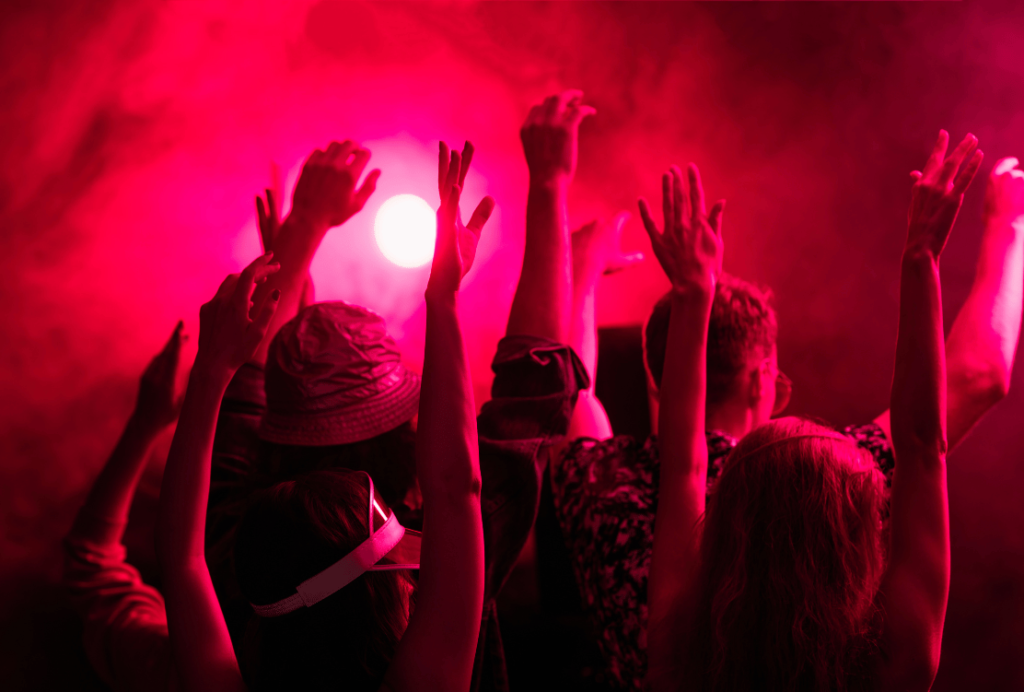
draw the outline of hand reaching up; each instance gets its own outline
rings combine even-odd
[[[281,227],[281,203],[283,198],[279,167],[271,163],[271,187],[265,190],[266,198],[260,196],[256,197],[258,228],[263,252],[272,252],[276,249]],[[299,311],[315,302],[314,288],[311,276],[307,274],[298,306]]]
[[[963,200],[963,195],[977,172],[983,158],[983,153],[975,148],[978,140],[969,133],[946,159],[949,135],[942,129],[923,171],[913,171],[911,175],[915,181],[911,194],[911,202],[908,214],[908,234],[905,253],[926,252],[937,259],[944,248]]]
[[[437,213],[437,231],[435,249],[427,291],[429,293],[458,291],[462,279],[472,266],[481,231],[496,205],[490,196],[484,197],[474,211],[468,224],[463,226],[459,204],[463,185],[474,151],[473,145],[467,141],[462,152],[450,151],[446,143],[440,142],[438,177],[441,203]]]
[[[602,275],[611,275],[640,262],[645,258],[642,253],[623,254],[620,244],[622,229],[631,216],[628,212],[620,212],[609,222],[595,220],[585,225],[572,234],[573,277],[577,283],[582,279],[596,280]]]
[[[183,322],[179,321],[161,352],[154,357],[142,375],[138,397],[133,417],[150,431],[159,431],[176,420],[183,401],[183,395],[178,393],[176,385],[181,346],[188,337],[183,334]]]
[[[294,191],[292,213],[299,216],[321,231],[341,224],[362,209],[375,188],[380,171],[375,169],[368,174],[362,186],[357,190],[356,185],[371,156],[370,151],[347,139],[344,143],[332,142],[326,151],[316,149],[306,162]]]
[[[1002,222],[1009,223],[1024,221],[1024,171],[1018,169],[1019,162],[1017,158],[1007,157],[997,162],[990,175],[985,195],[984,210],[984,218],[986,222]]]
[[[280,292],[275,290],[263,306],[255,320],[249,318],[252,305],[251,299],[256,286],[280,268],[279,264],[271,264],[273,253],[268,252],[255,260],[240,274],[231,274],[222,283],[215,296],[200,308],[200,333],[196,364],[209,375],[231,377],[237,369],[252,357],[266,332],[277,306]]]
[[[721,232],[721,220],[726,200],[718,200],[708,214],[705,208],[705,200],[699,172],[695,164],[688,165],[688,194],[684,195],[682,174],[678,166],[672,166],[669,172],[662,176],[664,229],[661,233],[653,219],[646,200],[639,200],[640,213],[651,242],[654,253],[670,281],[674,291],[685,292],[695,287],[713,290],[722,271],[723,247]]]
[[[582,104],[582,90],[568,90],[547,98],[543,103],[532,108],[520,132],[532,184],[545,184],[554,183],[567,185],[571,182],[576,170],[578,146],[578,128],[583,118],[596,113],[594,108]]]

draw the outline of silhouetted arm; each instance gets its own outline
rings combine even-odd
[[[250,320],[251,298],[256,285],[277,270],[268,253],[251,263],[240,275],[229,275],[213,299],[201,307],[199,348],[165,469],[157,526],[157,553],[160,564],[167,607],[168,627],[178,676],[185,689],[223,692],[245,689],[225,622],[212,584],[204,553],[204,532],[214,434],[221,399],[235,371],[253,356],[270,323],[279,293],[272,294],[255,321]]]
[[[533,107],[520,133],[530,174],[526,219],[526,239],[523,266],[511,308],[506,335],[526,335],[542,337],[566,344],[569,334],[572,304],[572,269],[567,206],[567,193],[576,169],[579,124],[583,118],[595,112],[591,107],[582,105],[582,92],[570,90],[548,98],[543,104]]]
[[[297,314],[305,294],[310,265],[328,229],[343,223],[362,208],[374,190],[381,171],[371,170],[360,189],[356,189],[356,184],[370,158],[370,151],[346,139],[343,143],[332,142],[325,152],[318,149],[312,153],[304,165],[293,195],[292,209],[273,241],[272,250],[281,270],[258,287],[253,297],[253,305],[258,310],[275,290],[280,291],[278,306],[265,339],[254,355],[254,361],[265,363],[270,342],[281,327]]]
[[[691,616],[696,587],[706,490],[708,455],[705,432],[706,358],[708,326],[716,282],[721,272],[723,247],[719,230],[723,202],[717,203],[708,216],[698,170],[692,163],[688,166],[689,198],[684,202],[681,173],[676,166],[663,177],[664,233],[659,232],[644,201],[640,203],[641,214],[655,254],[672,283],[672,305],[660,401],[659,441],[661,466],[648,592],[648,683],[653,690],[671,689],[675,683],[673,672],[678,655],[679,625]]]
[[[1016,170],[1017,158],[1006,158],[998,162],[992,171],[986,193],[983,234],[975,277],[969,296],[955,319],[946,342],[948,415],[947,431],[950,450],[954,449],[984,415],[1007,395],[1020,333],[1024,287],[1024,171]],[[876,421],[891,438],[889,415],[887,410]]]
[[[596,372],[598,364],[598,343],[596,305],[598,285],[602,276],[616,272],[642,260],[644,255],[638,253],[623,255],[618,245],[622,228],[630,215],[624,211],[608,223],[593,221],[572,234],[573,284],[573,302],[569,344],[580,357],[587,369],[591,387],[580,392],[566,439],[567,443],[579,437],[589,437],[601,440],[610,438],[614,434],[605,409],[595,394]],[[556,464],[559,454],[552,457]]]
[[[142,376],[137,404],[116,447],[92,487],[64,543],[65,559],[63,579],[73,605],[83,620],[83,642],[90,661],[101,678],[116,690],[162,690],[174,685],[174,673],[170,661],[164,602],[159,592],[142,581],[137,569],[126,562],[122,539],[133,497],[154,440],[177,416],[181,401],[176,395],[175,386],[183,326],[180,321],[164,348],[151,362]]]
[[[456,151],[447,159],[447,147],[442,143],[439,177],[442,203],[438,213],[438,231],[434,258],[426,293],[427,327],[416,445],[416,467],[423,498],[424,513],[421,559],[416,606],[385,677],[384,688],[395,692],[467,690],[470,684],[483,606],[484,586],[484,542],[480,503],[481,480],[475,406],[472,383],[458,316],[457,297],[461,280],[472,264],[479,235],[493,207],[493,201],[486,197],[465,228],[459,220],[459,201],[470,154],[464,158]],[[465,152],[473,152],[468,142]]]
[[[891,489],[889,558],[879,594],[884,620],[881,674],[882,689],[908,691],[929,689],[937,672],[948,594],[950,570],[948,503],[946,480],[946,371],[938,261],[967,188],[981,163],[981,151],[967,158],[977,141],[970,134],[944,162],[949,136],[943,131],[912,192],[908,235],[901,268],[900,317],[891,399],[892,431],[896,463]]]

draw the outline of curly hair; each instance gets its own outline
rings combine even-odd
[[[315,605],[276,618],[252,618],[239,659],[247,682],[254,690],[315,689],[377,690],[408,623],[412,582],[407,571],[366,572],[344,588]],[[234,549],[235,570],[240,591],[250,603],[269,604],[293,594],[297,585],[336,562],[368,538],[369,489],[365,474],[345,469],[317,470],[257,492],[238,527]]]
[[[739,376],[748,365],[750,358],[765,358],[775,349],[778,335],[777,317],[773,306],[771,292],[736,277],[723,273],[717,284],[709,323],[707,353],[707,402],[712,405],[727,400],[734,392]],[[664,367],[671,302],[671,293],[666,293],[655,305],[644,329],[644,360],[654,385],[659,388]]]
[[[886,488],[880,472],[862,450],[841,434],[809,420],[783,417],[749,432],[726,460],[708,503],[704,520],[698,598],[690,640],[682,654],[693,689],[718,692],[759,689],[800,692],[833,692],[870,687],[869,656],[876,650],[877,612],[875,600],[885,561],[882,523]]]

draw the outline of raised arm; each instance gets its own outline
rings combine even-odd
[[[673,301],[668,336],[667,354],[662,379],[659,417],[661,470],[648,591],[648,631],[649,683],[655,691],[666,687],[665,671],[671,670],[677,652],[674,645],[677,633],[670,624],[685,618],[693,604],[705,500],[708,454],[705,435],[706,353],[708,326],[716,283],[722,268],[723,245],[719,230],[724,201],[720,201],[707,214],[699,172],[692,162],[688,168],[688,196],[684,196],[681,170],[674,166],[662,178],[665,233],[660,232],[644,199],[640,201],[640,213],[655,255],[672,284]]]
[[[263,253],[272,252],[276,246],[276,242],[281,226],[281,221],[283,194],[279,167],[271,162],[271,187],[265,190],[265,198],[261,196],[256,196],[256,205],[259,236]],[[297,308],[300,311],[315,302],[315,293],[312,279],[307,268],[307,274]]]
[[[620,247],[621,230],[630,217],[629,212],[621,212],[610,222],[593,221],[572,234],[573,296],[569,343],[586,366],[590,380],[590,388],[580,391],[567,436],[567,442],[579,437],[590,437],[601,440],[609,438],[614,434],[603,406],[595,394],[596,372],[598,361],[598,345],[596,304],[597,288],[602,276],[612,274],[641,261],[643,257],[642,253],[622,254]]]
[[[265,362],[270,342],[281,326],[297,314],[305,294],[310,264],[328,230],[341,224],[362,209],[375,187],[381,171],[372,169],[359,189],[355,187],[370,158],[370,151],[347,139],[344,143],[332,142],[326,151],[315,150],[306,162],[295,188],[291,212],[281,225],[271,249],[281,269],[256,289],[253,299],[254,316],[274,291],[280,291],[278,306],[264,340],[252,358],[259,362]],[[272,209],[265,209],[264,214],[273,214]]]
[[[137,570],[125,561],[125,550],[122,541],[131,502],[154,440],[177,416],[181,401],[175,387],[181,344],[184,338],[180,321],[164,348],[151,362],[143,374],[136,406],[116,447],[92,487],[64,543],[65,561],[63,580],[71,601],[83,620],[83,644],[94,669],[107,684],[117,690],[146,690],[174,688],[174,674],[168,645],[164,602],[158,591],[143,582]]]
[[[937,672],[950,577],[948,506],[946,479],[946,370],[938,260],[962,203],[963,195],[981,164],[982,152],[974,151],[977,140],[969,134],[947,159],[948,134],[943,130],[922,173],[915,172],[901,273],[899,325],[891,399],[892,436],[896,461],[891,490],[889,560],[879,592],[884,619],[881,676],[882,689],[908,691],[929,689]]]
[[[103,544],[117,544],[121,540],[136,487],[144,469],[148,454],[156,437],[176,419],[182,403],[175,386],[181,346],[187,337],[183,335],[183,323],[179,322],[162,350],[148,365],[141,379],[136,406],[118,443],[91,489],[84,504],[80,510],[69,538]]]
[[[984,415],[1007,395],[1020,332],[1024,289],[1024,172],[1016,168],[1018,161],[1014,158],[1004,158],[995,165],[990,175],[985,198],[983,234],[974,282],[967,299],[954,321],[946,342],[947,372],[947,435],[950,450],[954,449]],[[875,421],[891,436],[888,411]]]
[[[416,466],[423,497],[424,515],[419,582],[415,609],[384,680],[384,687],[395,692],[469,690],[480,624],[484,589],[484,544],[480,501],[481,481],[473,389],[458,316],[457,298],[460,282],[472,264],[479,235],[495,204],[490,198],[483,199],[466,227],[460,221],[459,198],[473,148],[467,143],[464,153],[452,152],[442,142],[439,170],[441,205],[438,212],[438,230],[434,257],[426,293],[427,321],[425,351],[416,444]]]
[[[204,532],[214,434],[221,399],[234,372],[252,357],[272,320],[279,292],[270,295],[255,321],[250,320],[251,298],[256,286],[278,269],[269,253],[258,258],[240,274],[227,277],[212,300],[201,308],[198,352],[167,461],[162,485],[156,539],[167,609],[169,633],[178,675],[185,689],[224,692],[245,689],[218,600],[213,589],[204,554]]]
[[[576,170],[579,125],[583,118],[594,113],[594,109],[582,104],[582,91],[570,90],[548,98],[543,104],[533,107],[520,132],[530,176],[526,220],[526,241],[522,271],[510,312],[506,335],[528,335],[542,337],[565,344],[569,336],[572,304],[572,268],[567,206],[567,194]]]

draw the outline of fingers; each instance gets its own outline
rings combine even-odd
[[[256,204],[258,223],[258,228],[262,251],[267,252],[272,246],[272,242],[270,236],[269,219],[261,196],[256,196]]]
[[[673,210],[673,205],[671,173],[664,173],[662,179],[663,213],[663,228],[667,231],[672,226],[674,213]]]
[[[708,216],[708,222],[713,231],[721,238],[722,232],[722,217],[727,200],[721,199],[714,204]]]
[[[980,149],[976,149],[971,157],[958,173],[953,183],[953,195],[963,195],[975,177],[981,165],[984,155]]]
[[[215,299],[225,297],[233,292],[239,279],[239,274],[229,274],[222,282],[215,294]]]
[[[681,229],[684,207],[684,197],[682,187],[682,179],[681,172],[677,166],[670,167],[672,183],[673,213],[673,233],[677,233]],[[665,231],[668,232],[668,226]]]
[[[1020,164],[1016,157],[1006,157],[996,162],[990,176],[996,177],[1014,169]]]
[[[644,228],[651,239],[652,244],[656,242],[660,242],[660,233],[655,222],[652,217],[650,211],[647,201],[642,198],[638,200],[639,211]]]
[[[544,105],[540,104],[532,107],[522,127],[525,129],[542,121],[544,116]]]
[[[282,209],[282,202],[284,198],[282,181],[280,168],[275,162],[271,162],[270,167],[271,188],[267,192],[271,216],[279,225]]]
[[[327,149],[326,156],[327,162],[336,166],[341,166],[347,164],[349,156],[359,147],[352,141],[348,139],[341,143],[332,142]]]
[[[911,178],[915,183],[921,180],[923,176],[922,172],[915,170],[910,173]]]
[[[458,178],[461,167],[461,154],[457,151],[452,151],[446,178],[441,196],[442,202],[449,198],[452,187],[458,184]]]
[[[280,264],[271,264],[273,253],[269,252],[257,258],[246,267],[238,278],[234,290],[233,297],[239,308],[243,310],[244,314],[248,315],[251,297],[257,283],[262,282],[266,277],[280,269]]]
[[[166,379],[173,376],[176,371],[180,355],[182,343],[188,338],[183,335],[184,322],[180,319],[161,352],[156,359],[159,364],[159,374],[162,379]]]
[[[275,289],[265,301],[257,317],[249,326],[246,332],[243,347],[245,354],[246,361],[254,354],[260,343],[266,335],[273,317],[279,304],[281,293],[280,289]]]
[[[360,147],[353,150],[350,155],[353,160],[348,165],[354,180],[358,180],[371,157],[371,152],[367,149]]]
[[[359,190],[354,194],[354,201],[356,205],[357,211],[362,209],[366,202],[376,189],[376,184],[382,172],[378,169],[373,169],[367,176]]]
[[[479,236],[483,227],[491,215],[495,207],[495,200],[491,196],[485,196],[477,206],[465,228],[475,235]]]
[[[449,146],[443,140],[439,144],[438,179],[438,190],[442,200],[444,199],[445,190],[448,173],[450,154]]]
[[[316,149],[311,154],[304,165],[304,168],[308,166],[321,165],[327,161],[326,153],[320,149]]]
[[[927,176],[934,173],[940,169],[945,156],[948,145],[949,137],[948,132],[944,130],[940,130],[938,138],[927,161],[923,171],[923,176]]]
[[[461,161],[460,170],[458,178],[458,184],[460,187],[464,187],[464,182],[468,172],[475,150],[473,144],[467,140],[464,145],[461,157]]]
[[[699,171],[696,165],[690,162],[687,169],[689,184],[691,215],[692,220],[702,219],[707,216],[705,205],[704,193]]]
[[[950,184],[953,180],[966,157],[977,145],[977,138],[969,133],[957,146],[947,159],[943,162],[938,179],[940,184],[946,186]]]

